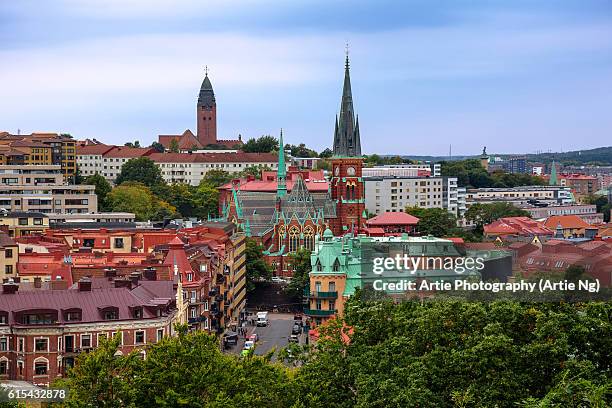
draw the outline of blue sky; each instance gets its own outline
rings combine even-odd
[[[364,153],[446,155],[451,144],[453,154],[478,154],[485,144],[490,152],[562,151],[612,145],[612,2],[605,0],[527,0],[315,1],[227,0],[223,1],[101,0],[45,0],[0,1],[0,131],[58,131],[118,144],[137,139],[148,144],[160,134],[176,133],[195,128],[195,102],[206,64],[217,96],[219,138],[252,137],[284,131],[286,143],[305,143],[320,151],[331,144],[334,116],[339,108],[343,73],[344,43],[349,40],[354,103],[359,116]]]

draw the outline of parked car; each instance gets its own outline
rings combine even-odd
[[[271,281],[274,283],[284,283],[284,280],[282,278],[275,276],[271,278]]]
[[[297,334],[293,334],[289,337],[288,341],[291,342],[295,343],[299,343],[299,338]]]
[[[268,324],[268,312],[266,311],[262,312],[258,312],[257,315],[257,325],[258,327],[263,326],[267,326]]]
[[[248,338],[248,340],[253,341],[254,343],[258,341],[258,337],[257,333],[255,333],[251,334]]]
[[[244,346],[244,350],[251,350],[249,349],[254,348],[255,344],[254,341],[250,340],[249,340],[245,342]]]
[[[297,335],[301,333],[302,329],[300,325],[296,323],[296,324],[293,325],[292,330],[292,334]]]
[[[293,320],[294,320],[294,324],[300,324],[298,325],[303,326],[303,318],[302,314],[295,314]]]

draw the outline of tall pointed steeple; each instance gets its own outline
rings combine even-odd
[[[206,66],[205,75],[199,93],[196,107],[197,113],[197,138],[200,144],[204,146],[217,143],[217,127],[216,104],[216,100],[212,85],[208,75],[208,69]]]
[[[557,174],[556,167],[554,159],[551,165],[551,170],[550,174],[549,185],[554,186],[556,186],[558,182],[557,178]]]
[[[345,63],[345,72],[339,119],[336,120],[334,138],[333,152],[335,156],[344,157],[360,157],[361,153],[360,138],[358,120],[356,123],[353,105],[352,94],[349,68],[350,70],[348,51],[347,51]]]
[[[281,198],[285,196],[287,192],[286,183],[286,170],[285,157],[283,137],[283,133],[282,128],[280,132],[279,145],[278,165],[277,174],[277,197]]]
[[[208,70],[206,67],[205,77],[202,83],[199,94],[198,99],[198,106],[203,107],[211,108],[216,104],[215,97],[211,82],[207,74]]]

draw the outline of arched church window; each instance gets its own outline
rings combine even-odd
[[[338,272],[340,269],[340,263],[338,259],[336,257],[336,261],[335,259],[333,266],[333,270],[334,272]]]
[[[299,238],[300,232],[298,227],[296,226],[292,226],[289,230],[289,252],[296,252],[299,247]]]
[[[312,226],[307,226],[304,230],[304,247],[308,250],[312,251],[314,247],[314,230]]]

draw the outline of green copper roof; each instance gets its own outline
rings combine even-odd
[[[558,183],[557,176],[556,166],[554,160],[553,161],[551,167],[551,172],[549,181],[549,185],[555,186]]]

